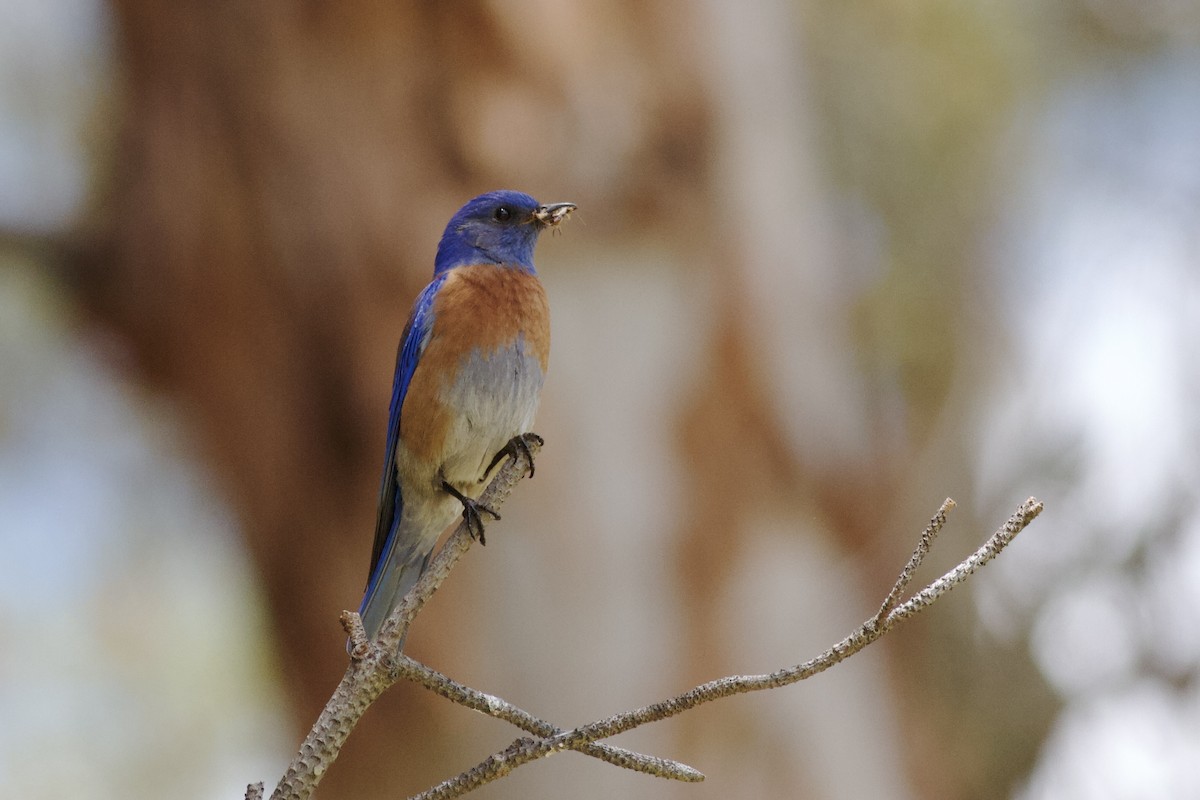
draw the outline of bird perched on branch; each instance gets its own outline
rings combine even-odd
[[[576,207],[571,203],[539,204],[533,197],[516,191],[495,191],[473,198],[450,219],[436,253],[433,279],[416,300],[399,345],[388,421],[386,449],[369,577],[359,614],[368,636],[374,640],[385,619],[417,581],[427,565],[437,539],[460,511],[472,534],[484,542],[482,513],[498,519],[496,512],[476,502],[489,474],[505,455],[525,446],[548,364],[550,338],[548,300],[534,269],[533,252],[540,233],[561,223]]]

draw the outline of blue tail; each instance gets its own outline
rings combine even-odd
[[[416,583],[427,567],[432,553],[418,553],[412,552],[404,560],[394,559],[400,563],[392,563],[393,559],[389,557],[384,563],[382,571],[366,592],[359,611],[368,638],[374,640],[387,617]]]
[[[432,553],[432,546],[436,539],[423,546],[421,537],[401,529],[400,513],[398,507],[393,524],[371,572],[368,584],[359,611],[363,625],[369,639],[374,640],[387,617],[413,587],[428,566]]]

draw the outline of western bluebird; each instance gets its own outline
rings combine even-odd
[[[533,251],[540,232],[557,225],[576,208],[571,202],[543,205],[525,193],[498,190],[472,199],[450,219],[437,249],[433,279],[417,298],[399,344],[388,422],[386,450],[369,578],[359,613],[368,636],[374,639],[387,616],[413,586],[428,565],[435,542],[460,510],[473,535],[484,538],[480,511],[498,518],[494,511],[475,503],[487,477],[505,453],[522,446],[535,412],[548,361],[550,338],[548,300],[534,270]]]

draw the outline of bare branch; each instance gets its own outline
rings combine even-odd
[[[357,612],[344,612],[340,618],[350,640],[351,664],[271,796],[273,800],[301,800],[310,796],[370,704],[401,676],[427,685],[439,683],[429,676],[438,674],[434,670],[405,668],[405,664],[418,665],[398,650],[412,620],[473,542],[465,524],[460,524],[400,605],[389,615],[374,643],[368,639]],[[703,780],[703,774],[683,764],[597,743],[580,751],[619,766],[659,776],[688,781]],[[530,440],[526,453],[506,461],[478,500],[492,508],[499,508],[526,474],[541,445]],[[502,701],[480,707],[464,702],[468,706],[507,720],[540,736],[553,736],[562,730]],[[429,687],[454,700],[454,682],[444,676],[443,687]],[[462,686],[482,698],[488,696]]]
[[[1032,497],[1024,502],[1005,523],[977,550],[967,559],[890,613],[885,622],[886,629],[892,627],[895,623],[914,615],[930,605],[955,586],[961,583],[998,554],[1031,522],[1041,513],[1044,504]]]
[[[920,541],[911,556],[873,620],[874,625],[879,625],[895,607],[899,602],[912,577],[931,549],[935,538],[945,524],[948,513],[957,506],[952,499],[947,498],[921,535]]]
[[[415,586],[385,622],[375,642],[369,641],[357,612],[344,612],[340,620],[350,640],[351,661],[344,677],[272,795],[272,800],[308,798],[367,708],[384,691],[399,679],[414,681],[456,703],[506,721],[536,736],[522,738],[469,770],[417,796],[421,800],[454,798],[503,776],[522,765],[557,752],[571,749],[625,768],[680,781],[703,781],[703,773],[676,761],[646,755],[597,742],[636,727],[678,715],[698,705],[729,696],[789,685],[828,669],[869,645],[902,621],[922,611],[993,558],[1042,511],[1042,504],[1031,497],[971,556],[906,601],[900,601],[915,572],[926,557],[955,502],[947,499],[931,520],[878,612],[851,634],[812,660],[764,675],[730,676],[705,683],[673,698],[565,731],[499,698],[463,685],[401,653],[399,647],[412,620],[473,542],[464,523],[456,529]],[[531,442],[527,459],[523,454],[506,461],[479,500],[497,509],[527,472],[541,444]],[[262,800],[262,785],[247,787],[247,800]]]
[[[393,676],[418,683],[445,698],[465,707],[508,722],[519,728],[542,738],[557,736],[565,732],[500,698],[463,685],[401,653],[395,661]],[[579,748],[580,752],[618,766],[654,776],[689,782],[698,782],[704,779],[704,774],[689,766],[673,760],[649,756],[611,745],[599,745],[592,743]]]
[[[433,594],[462,554],[469,550],[472,540],[465,524],[461,523],[431,563],[429,568],[399,606],[388,616],[374,644],[368,640],[356,613],[347,612],[342,615],[342,622],[350,637],[352,658],[345,674],[271,796],[273,800],[301,800],[310,796],[326,770],[336,759],[348,736],[372,702],[392,683],[388,662],[396,657],[401,642],[414,616]],[[506,460],[479,500],[493,508],[499,508],[528,469],[530,463],[524,457]],[[536,456],[540,446],[535,442],[530,445],[529,457]]]
[[[823,671],[863,649],[899,623],[922,611],[997,555],[1042,511],[1042,503],[1031,497],[971,556],[907,601],[891,610],[881,620],[874,616],[841,641],[810,661],[765,675],[726,677],[703,684],[673,698],[538,740],[523,738],[469,770],[416,796],[412,800],[444,800],[458,796],[506,775],[521,765],[566,749],[576,750],[596,740],[607,738],[651,722],[669,718],[702,704],[733,695],[790,685]],[[944,522],[945,513],[954,505],[949,500],[934,517],[897,582],[899,586],[906,583],[931,546],[933,537]]]
[[[370,654],[371,643],[367,635],[360,616],[358,612],[348,611],[343,611],[339,619],[349,639],[348,651],[352,659],[358,661],[362,660]]]

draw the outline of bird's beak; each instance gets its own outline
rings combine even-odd
[[[539,206],[533,213],[534,219],[546,227],[554,227],[568,217],[570,213],[578,207],[574,204],[569,202],[564,202]]]

